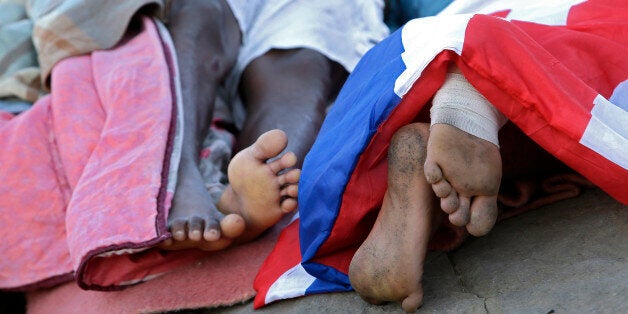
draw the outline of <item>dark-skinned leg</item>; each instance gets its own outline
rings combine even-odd
[[[308,49],[295,49],[293,50],[273,50],[254,60],[244,71],[240,89],[247,107],[247,117],[238,141],[240,147],[246,147],[235,156],[229,166],[229,185],[223,194],[218,204],[219,209],[224,212],[236,213],[245,219],[246,227],[245,232],[235,241],[244,242],[253,239],[280,220],[285,214],[297,208],[298,181],[300,174],[299,169],[289,169],[299,165],[313,142],[324,117],[326,107],[346,76],[346,71],[319,53]],[[260,139],[272,137],[262,145],[258,144]],[[283,150],[289,151],[279,158]],[[259,149],[251,150],[256,145]],[[260,153],[263,149],[268,153]]]
[[[169,227],[174,239],[166,241],[162,247],[168,249],[180,249],[197,247],[202,249],[211,250],[221,249],[230,244],[231,238],[240,234],[244,227],[242,218],[234,215],[225,217],[218,210],[206,189],[198,166],[200,145],[208,130],[214,103],[216,88],[229,72],[235,63],[240,45],[240,31],[236,20],[224,0],[204,1],[181,0],[172,2],[169,29],[177,51],[182,90],[184,127],[182,155],[172,209],[168,218]]]
[[[324,118],[326,106],[339,89],[347,74],[341,66],[330,61],[321,54],[309,49],[294,49],[292,50],[273,50],[254,60],[244,71],[240,89],[247,108],[247,118],[238,142],[240,147],[247,147],[236,155],[229,166],[229,185],[220,200],[218,206],[221,211],[240,214],[246,222],[246,229],[242,236],[238,237],[237,242],[247,241],[254,238],[280,220],[284,215],[297,207],[298,180],[301,171],[291,168],[300,166],[305,155],[311,146]],[[272,161],[252,157],[254,152],[247,150],[259,140],[261,134],[268,134],[270,129],[270,134],[282,134],[286,139],[275,138],[276,143],[281,142],[282,146],[273,144],[275,148],[283,146],[281,150],[269,149],[267,154],[259,154]],[[270,167],[265,167],[258,162],[263,160]],[[289,151],[278,159],[282,150]],[[253,180],[250,173],[259,173]],[[271,141],[267,141],[267,145],[271,146]]]
[[[305,48],[285,50],[272,50],[254,60],[244,71],[241,86],[241,94],[247,107],[247,118],[239,140],[239,147],[246,147],[253,143],[260,134],[275,128],[283,130],[287,134],[289,139],[287,149],[295,153],[298,159],[297,167],[302,164],[303,159],[313,143],[324,118],[326,107],[337,93],[347,76],[346,70],[338,64],[331,61],[323,55],[313,50]]]

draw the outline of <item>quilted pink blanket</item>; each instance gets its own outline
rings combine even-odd
[[[67,59],[57,64],[52,73],[52,93],[39,101],[28,111],[16,116],[0,112],[0,229],[2,259],[0,263],[0,289],[25,290],[53,285],[75,279],[81,287],[108,290],[150,279],[180,264],[195,260],[200,252],[168,253],[150,248],[168,236],[166,221],[175,182],[179,153],[177,113],[178,109],[175,59],[170,39],[157,23],[144,17],[141,29],[113,49]]]

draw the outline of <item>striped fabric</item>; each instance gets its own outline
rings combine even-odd
[[[25,20],[24,43],[32,35],[34,44],[26,50],[31,54],[36,47],[41,68],[31,66],[35,71],[29,82],[35,84],[42,79],[51,90],[50,94],[38,99],[40,91],[36,86],[33,97],[10,97],[36,102],[31,109],[17,115],[11,114],[21,110],[15,101],[11,104],[17,110],[8,110],[0,104],[0,182],[0,216],[13,218],[0,220],[0,232],[5,240],[0,251],[5,253],[5,261],[0,264],[0,289],[24,290],[52,286],[74,278],[83,289],[115,289],[153,278],[180,263],[207,253],[192,250],[184,253],[166,253],[151,248],[169,235],[165,223],[176,184],[183,115],[178,106],[176,127],[169,133],[173,103],[181,107],[180,85],[174,47],[165,26],[160,22],[153,23],[157,14],[167,10],[167,1],[125,1],[33,0],[13,3],[15,14],[11,21]],[[244,39],[239,56],[250,58],[245,62],[238,61],[237,70],[242,71],[251,60],[271,49],[311,48],[351,70],[366,51],[388,33],[379,14],[384,1],[374,0],[357,1],[336,10],[337,2],[329,0],[313,2],[305,0],[258,1],[254,7],[250,1],[227,0],[238,19]],[[230,159],[234,138],[229,132],[212,127],[201,151],[200,167],[210,193],[219,194],[224,175],[222,164]],[[121,40],[134,14],[149,4],[154,11],[144,17],[143,33],[128,32],[126,40]],[[221,98],[216,103],[215,112],[226,112],[238,105]],[[6,54],[0,60],[19,59],[16,49],[14,55]],[[29,238],[25,240],[15,228],[28,231]],[[11,63],[11,69],[19,69],[22,65]]]
[[[424,121],[421,114],[443,81],[449,64],[456,63],[470,83],[528,136],[550,153],[624,204],[628,204],[628,136],[626,102],[628,79],[628,2],[611,0],[493,1],[455,1],[439,16],[413,20],[369,51],[348,79],[327,118],[312,149],[305,159],[299,189],[299,218],[284,230],[274,250],[267,259],[255,281],[257,308],[278,300],[318,293],[352,290],[347,274],[352,255],[369,233],[386,191],[386,157],[388,144],[393,134],[402,126],[415,121]]]

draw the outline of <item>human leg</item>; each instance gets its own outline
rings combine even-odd
[[[230,244],[232,238],[242,232],[243,224],[241,217],[235,216],[224,216],[217,208],[205,187],[198,165],[201,141],[206,134],[211,117],[217,87],[231,69],[235,63],[240,43],[240,36],[238,24],[225,1],[191,1],[176,1],[172,3],[170,18],[170,29],[177,52],[182,91],[184,128],[181,162],[172,206],[168,219],[169,227],[174,239],[165,242],[164,248],[175,249],[198,247],[209,250],[220,249]]]
[[[300,166],[307,152],[313,143],[324,118],[326,107],[337,93],[347,75],[346,71],[341,66],[315,51],[306,48],[283,50],[271,50],[253,61],[244,71],[240,88],[242,96],[246,105],[247,117],[239,139],[239,147],[247,147],[261,134],[271,129],[276,128],[285,131],[289,138],[287,150],[294,152],[298,158],[298,166]]]
[[[405,312],[413,312],[422,304],[423,292],[421,282],[427,247],[432,232],[442,215],[437,206],[437,200],[423,173],[423,166],[426,156],[427,140],[429,136],[429,125],[418,123],[402,127],[393,137],[388,153],[388,186],[379,215],[370,233],[352,259],[349,270],[349,279],[354,289],[366,300],[373,303],[384,301],[400,301]]]
[[[230,162],[228,171],[229,185],[221,197],[217,205],[220,212],[236,214],[246,227],[237,238],[236,242],[248,241],[273,225],[285,214],[296,209],[297,187],[300,170],[291,168],[299,166],[313,142],[324,117],[325,109],[332,96],[339,88],[346,74],[340,66],[333,63],[319,53],[309,49],[296,49],[292,50],[273,50],[254,60],[244,71],[240,90],[247,106],[247,118],[238,140],[239,147],[245,147]],[[289,152],[282,155],[283,150]]]

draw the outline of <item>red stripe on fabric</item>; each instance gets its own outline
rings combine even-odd
[[[589,0],[572,7],[567,20],[567,27],[576,30],[583,30],[588,33],[597,35],[602,37],[609,38],[625,47],[628,46],[628,37],[626,34],[625,26],[628,22],[628,2],[624,0]]]
[[[266,305],[265,301],[268,290],[272,285],[279,278],[288,270],[297,265],[301,262],[301,255],[299,237],[299,220],[297,219],[285,228],[281,233],[274,248],[261,266],[259,271],[254,281],[253,287],[257,292],[253,305],[256,310]]]
[[[377,132],[374,136],[359,160],[346,187],[337,219],[328,240],[319,248],[315,262],[330,261],[325,259],[325,255],[346,247],[362,243],[370,231],[379,211],[383,197],[387,187],[387,152],[390,140],[395,132],[401,127],[410,123],[417,121],[417,117],[436,91],[443,83],[449,61],[456,56],[452,51],[445,51],[437,56],[426,68],[422,77],[417,81],[392,112],[387,120],[379,126]],[[345,274],[348,270],[348,263],[339,263],[333,266]]]
[[[599,92],[607,98],[625,74],[628,64],[625,57],[628,53],[628,49],[620,47],[609,39],[586,33],[582,29],[576,31],[565,28],[518,22],[511,23],[498,19],[485,16],[476,16],[469,22],[462,57],[458,65],[466,77],[483,95],[531,138],[546,150],[583,175],[622,203],[628,203],[628,191],[624,188],[628,183],[628,172],[595,152],[578,143],[590,120],[593,101]]]

